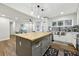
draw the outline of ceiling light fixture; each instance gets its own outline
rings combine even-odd
[[[7,16],[4,14],[0,15],[3,16]]]
[[[39,14],[38,17],[39,18],[40,18]]]
[[[64,12],[60,12],[61,15],[65,13]]]
[[[32,10],[31,15],[33,15],[33,11]]]
[[[33,5],[33,8],[30,14],[33,16],[34,16],[39,19],[40,17],[40,20],[43,16],[44,12],[44,8],[42,8],[38,3],[38,6],[37,4],[35,8]]]
[[[40,5],[37,5],[38,8],[40,8]]]
[[[33,20],[29,19],[30,22],[33,22],[31,21]]]
[[[15,17],[16,21],[18,18],[19,17]]]
[[[41,9],[41,11],[44,11],[44,9]]]

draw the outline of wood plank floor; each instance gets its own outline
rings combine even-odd
[[[0,56],[16,56],[16,42],[15,37],[11,37],[11,39],[5,41],[1,41],[0,44]],[[52,43],[51,46],[52,48],[56,48],[61,50],[65,49],[71,51],[75,51],[75,48],[71,46],[67,45],[60,44],[56,43]]]
[[[16,56],[16,40],[13,38],[5,41],[1,41],[0,44],[0,56]]]

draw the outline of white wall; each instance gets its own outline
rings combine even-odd
[[[0,18],[0,41],[9,39],[10,37],[10,28],[9,19],[1,17]]]
[[[15,32],[19,32],[20,26],[21,23],[15,22]]]
[[[42,23],[42,28],[43,32],[47,32],[48,31],[49,21],[48,20],[50,19],[45,18],[43,19],[41,20],[43,20]]]
[[[36,26],[39,25],[39,29],[41,29],[38,31],[44,31],[42,32],[47,31],[48,31],[48,21],[47,20],[49,19],[39,19],[41,20],[37,19],[32,19],[32,23],[28,21],[22,20],[16,21],[15,24],[16,24],[15,27],[16,32],[19,32],[20,26],[21,24],[25,24],[27,29],[27,33],[28,32],[36,31],[37,33],[37,29]],[[40,22],[40,24],[37,23]]]
[[[19,20],[21,21],[16,21],[15,24],[15,31],[18,32],[19,32],[20,28],[20,25],[23,24],[24,24],[27,30],[27,32],[31,32],[32,30],[32,28],[33,24],[29,22],[24,20]]]
[[[77,10],[77,23],[79,26],[79,7]]]

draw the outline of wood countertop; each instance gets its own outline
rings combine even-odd
[[[48,35],[51,35],[53,33],[49,32],[32,32],[30,33],[17,34],[14,35],[27,39],[31,41],[34,41],[40,38],[44,37]]]

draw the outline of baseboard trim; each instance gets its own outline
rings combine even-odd
[[[2,38],[4,39],[0,39],[0,41],[3,41],[11,39],[9,38]]]

